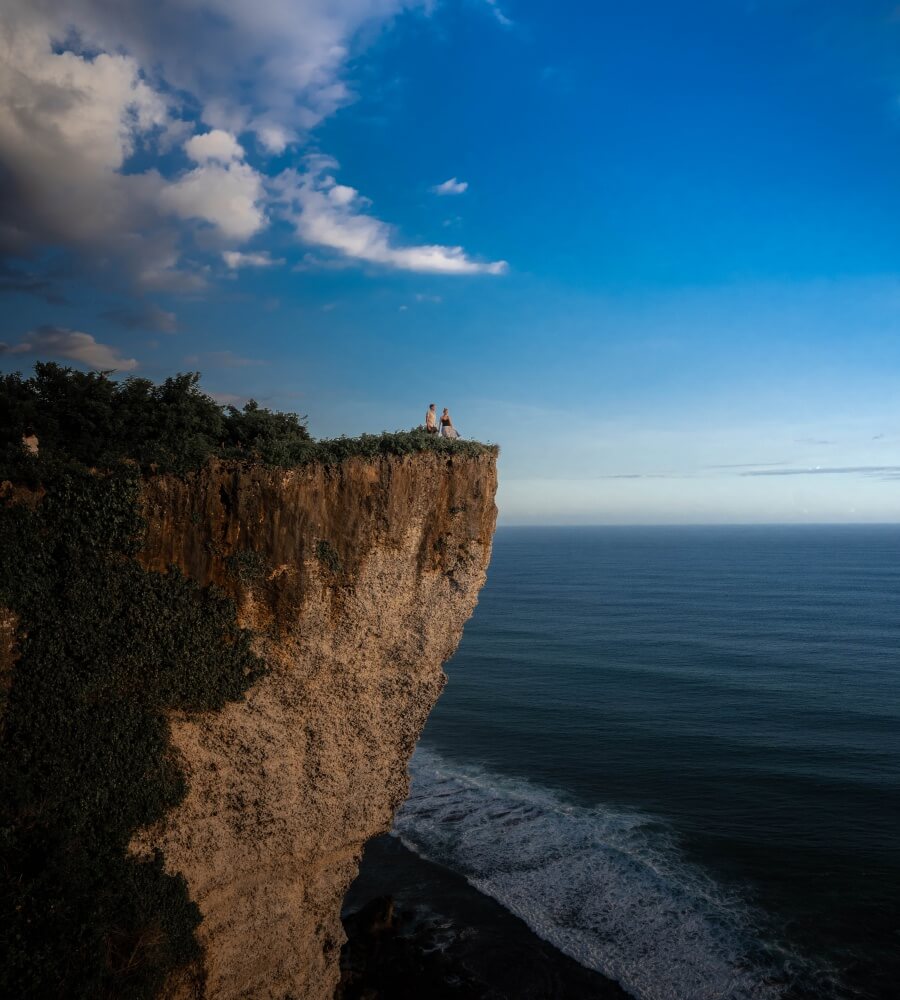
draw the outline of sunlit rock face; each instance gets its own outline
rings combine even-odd
[[[338,914],[366,840],[390,827],[394,811],[408,792],[406,765],[428,715],[446,680],[441,667],[456,647],[485,579],[495,522],[496,459],[492,454],[466,458],[418,454],[289,470],[216,464],[185,478],[159,476],[146,480],[142,497],[148,532],[140,559],[149,570],[168,571],[173,565],[201,584],[214,583],[236,598],[240,624],[253,631],[255,648],[270,668],[243,699],[216,713],[172,719],[172,740],[188,778],[188,796],[161,823],[137,835],[133,851],[162,850],[167,871],[183,875],[203,917],[198,931],[203,961],[171,978],[165,993],[170,997],[323,998],[333,996],[344,935]]]

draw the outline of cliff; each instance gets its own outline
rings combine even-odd
[[[138,559],[145,569],[165,574],[173,565],[202,587],[212,582],[236,600],[239,624],[252,632],[252,648],[268,667],[243,698],[214,711],[170,713],[171,739],[186,777],[187,793],[161,820],[132,837],[131,851],[141,857],[159,848],[167,873],[183,876],[202,917],[196,932],[202,957],[169,978],[163,993],[174,998],[326,998],[335,991],[343,932],[338,913],[367,839],[389,829],[394,811],[407,793],[406,764],[445,679],[440,665],[453,653],[485,578],[495,521],[496,468],[494,455],[457,456],[423,453],[308,466],[292,470],[215,463],[181,478],[161,475],[143,480],[140,499],[147,528]]]

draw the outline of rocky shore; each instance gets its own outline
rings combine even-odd
[[[615,983],[575,962],[533,933],[525,923],[468,884],[462,877],[409,851],[394,835],[378,837],[368,844],[360,868],[360,874],[348,893],[342,917],[348,940],[341,954],[341,980],[335,1000],[479,1000],[629,1000],[629,996]]]

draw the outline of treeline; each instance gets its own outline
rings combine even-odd
[[[315,462],[334,463],[353,456],[371,457],[427,451],[474,455],[493,449],[471,441],[452,441],[417,430],[314,441],[309,435],[306,416],[269,410],[250,399],[241,409],[221,405],[199,388],[200,373],[180,373],[157,385],[148,379],[131,377],[118,382],[105,373],[85,373],[53,363],[37,363],[32,378],[14,372],[0,378],[0,479],[27,478],[36,471],[22,444],[23,436],[31,431],[38,437],[41,463],[57,460],[74,461],[90,467],[111,468],[125,459],[134,461],[145,471],[184,472],[204,464],[209,458],[238,459],[289,467]]]
[[[137,462],[141,467],[180,472],[198,466],[211,457],[252,456],[271,464],[292,464],[310,440],[304,418],[263,408],[251,400],[241,410],[231,406],[223,407],[199,388],[199,372],[178,374],[157,385],[147,379],[133,377],[117,382],[104,373],[82,372],[53,363],[37,363],[33,377],[23,378],[18,372],[4,376],[0,388],[0,443],[6,463],[19,463],[22,438],[30,429],[37,435],[42,456],[62,456],[89,466],[111,467],[126,458]]]

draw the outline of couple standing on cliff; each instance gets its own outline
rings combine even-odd
[[[440,418],[440,432],[441,436],[451,439],[455,439],[460,436],[453,425],[449,414],[449,410],[445,407]],[[432,434],[438,433],[436,407],[436,403],[431,403],[426,413],[425,422],[425,428],[427,433]]]

